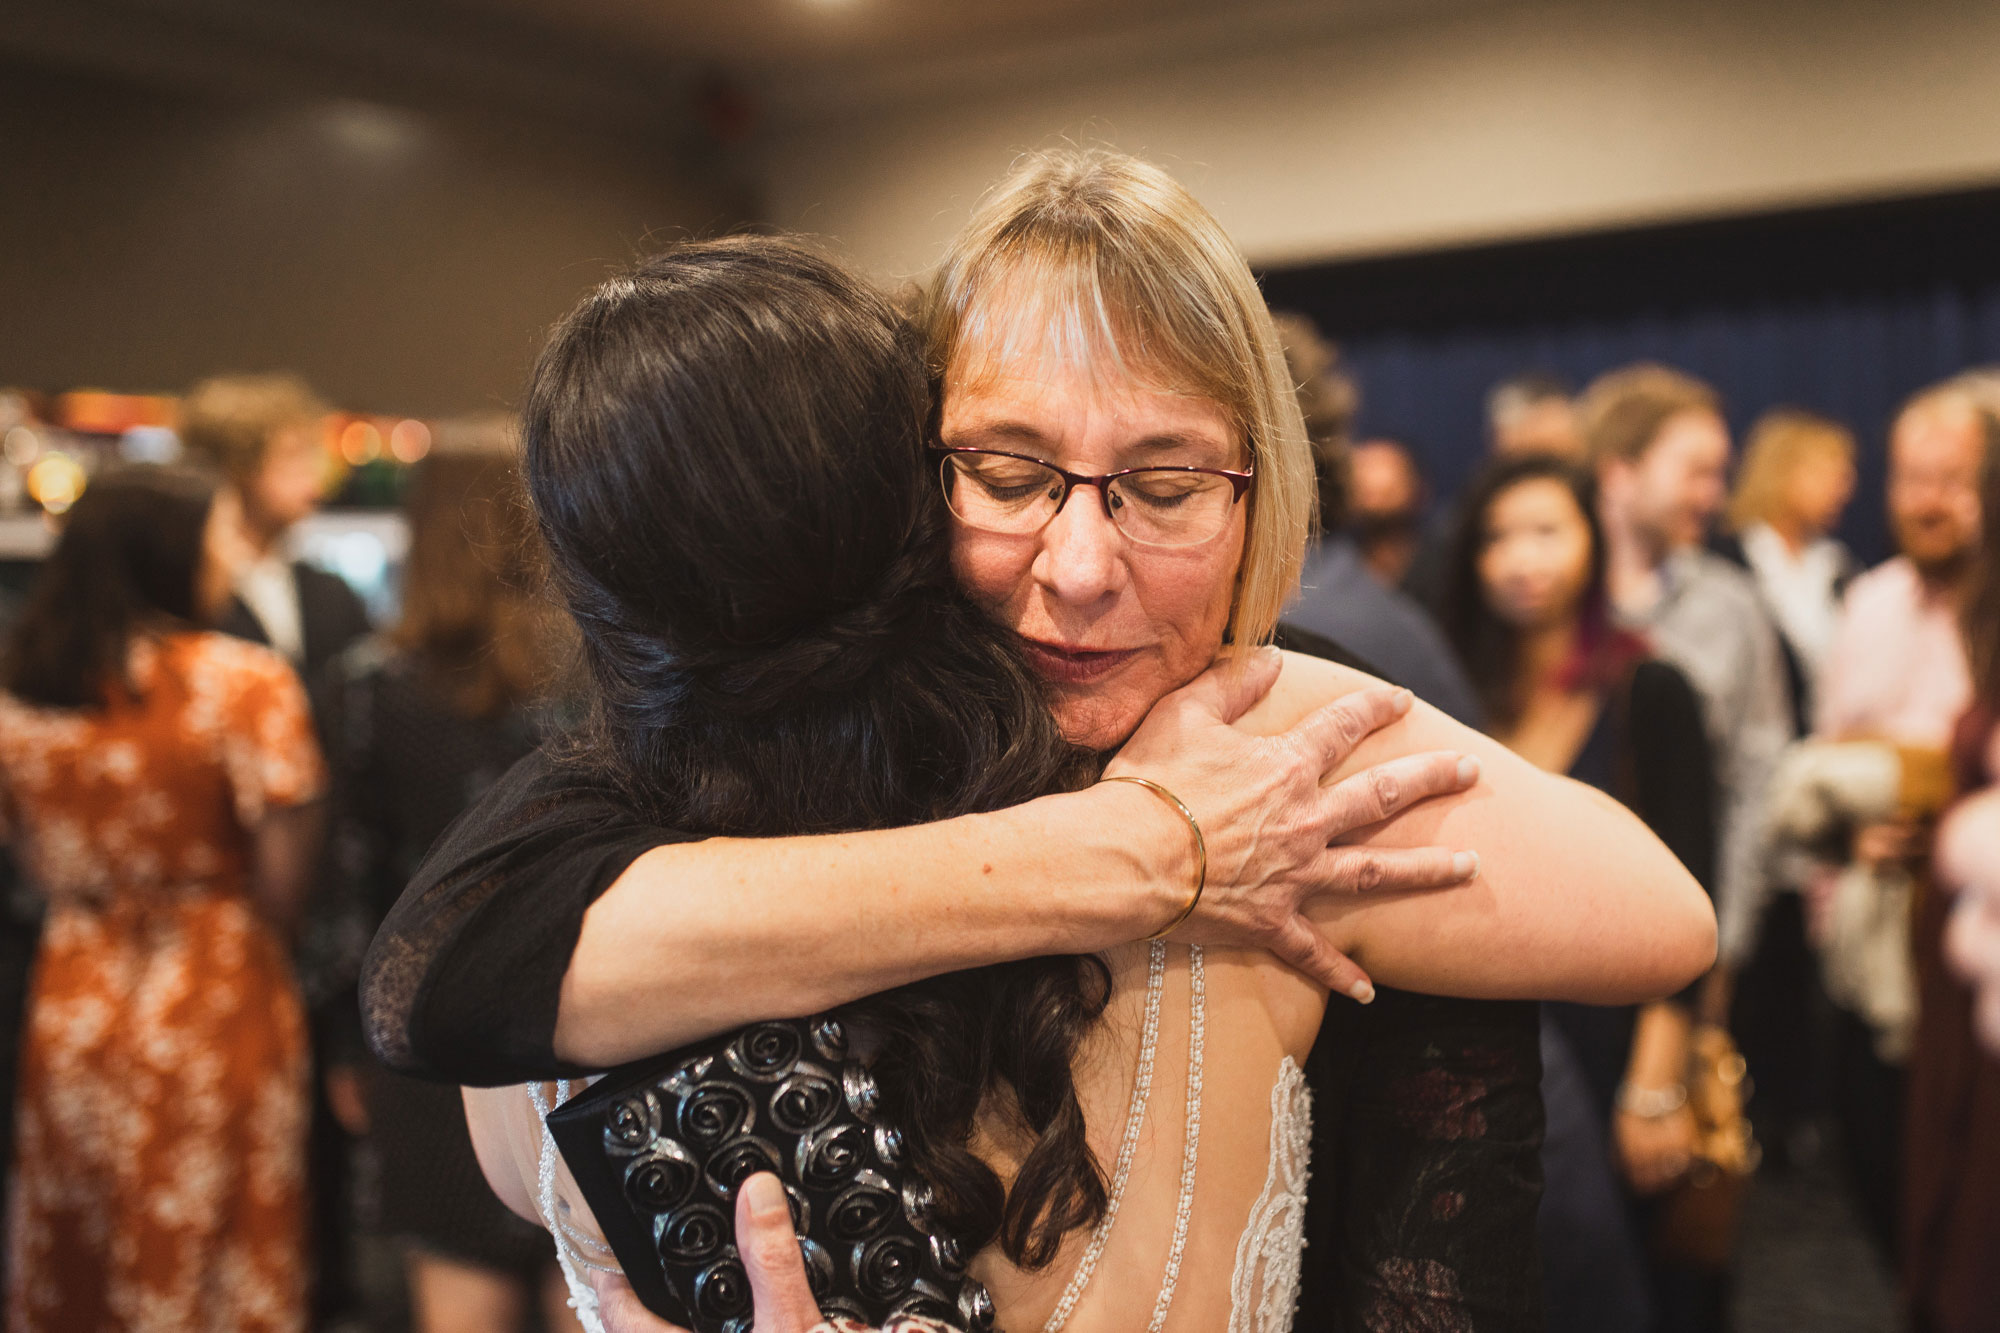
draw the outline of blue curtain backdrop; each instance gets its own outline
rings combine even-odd
[[[1841,534],[1868,564],[1890,553],[1883,506],[1884,440],[1897,405],[1914,390],[1968,367],[2000,361],[2000,191],[1435,255],[1276,271],[1263,276],[1273,307],[1309,314],[1340,346],[1343,364],[1362,388],[1358,435],[1395,434],[1415,447],[1440,501],[1456,492],[1484,459],[1483,397],[1493,382],[1525,370],[1552,372],[1579,387],[1605,370],[1643,359],[1663,361],[1709,380],[1722,394],[1738,440],[1759,412],[1780,404],[1804,407],[1846,422],[1860,438],[1860,481]]]

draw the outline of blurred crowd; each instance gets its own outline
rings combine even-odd
[[[1458,498],[1433,505],[1413,450],[1392,438],[1350,440],[1335,357],[1294,324],[1292,341],[1322,468],[1323,534],[1291,618],[1334,636],[1543,767],[1594,785],[1636,809],[1716,900],[1722,951],[1713,974],[1681,996],[1628,1013],[1559,1004],[1544,1005],[1547,1188],[1541,1222],[1551,1329],[1724,1328],[1734,1241],[1747,1177],[1831,1156],[1866,1230],[1899,1282],[1912,1329],[2000,1328],[2000,1062],[1978,1046],[1975,1023],[2000,1038],[2000,995],[1979,1000],[1968,983],[1995,969],[1994,798],[1980,793],[2000,775],[2000,525],[1982,526],[1982,508],[2000,503],[1993,464],[2000,441],[2000,373],[1972,370],[1912,395],[1889,425],[1885,503],[1897,552],[1864,570],[1834,534],[1856,490],[1856,437],[1844,423],[1781,405],[1758,416],[1738,451],[1713,388],[1669,366],[1642,363],[1610,371],[1580,389],[1531,373],[1494,386],[1488,398],[1488,458]]]
[[[1288,619],[1337,641],[1462,721],[1634,808],[1711,892],[1722,929],[1717,968],[1685,993],[1631,1010],[1545,1005],[1544,1278],[1551,1330],[1722,1329],[1743,1202],[1753,1175],[1833,1161],[1918,1330],[2000,1328],[2000,809],[2000,525],[1981,522],[2000,496],[2000,373],[1968,372],[1911,396],[1888,427],[1886,505],[1897,553],[1864,570],[1834,535],[1855,494],[1857,438],[1848,425],[1783,405],[1765,411],[1737,446],[1712,388],[1663,364],[1628,365],[1580,387],[1528,373],[1492,387],[1483,466],[1457,496],[1433,496],[1412,449],[1393,438],[1352,438],[1357,392],[1306,320],[1282,321],[1319,463],[1322,526]],[[10,940],[26,939],[0,1041],[9,1044],[6,1276],[8,1326],[215,1328],[367,1327],[368,1255],[394,1256],[399,1320],[421,1330],[570,1328],[546,1235],[504,1211],[478,1177],[455,1089],[391,1075],[363,1047],[354,991],[363,948],[430,843],[488,784],[569,720],[566,628],[548,606],[506,419],[442,422],[404,501],[410,539],[393,623],[376,626],[344,580],[294,557],[287,537],[322,497],[325,406],[296,378],[211,379],[179,404],[180,462],[107,468],[88,481],[9,625],[0,674],[0,803],[16,876]]]

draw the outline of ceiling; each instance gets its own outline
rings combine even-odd
[[[1494,0],[918,0],[44,0],[10,7],[0,22],[0,51],[45,62],[66,62],[152,78],[258,88],[307,86],[366,96],[421,90],[443,99],[505,101],[584,119],[657,121],[663,113],[685,115],[690,91],[724,80],[766,118],[782,120],[865,103],[939,93],[960,94],[1027,78],[1132,66],[1302,39],[1362,23],[1396,21]]]

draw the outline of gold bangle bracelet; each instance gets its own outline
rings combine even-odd
[[[1197,881],[1192,895],[1182,910],[1167,924],[1144,938],[1148,941],[1160,940],[1185,923],[1198,907],[1205,887],[1207,863],[1205,840],[1195,816],[1182,801],[1163,785],[1143,777],[1119,775],[1100,779],[1105,782],[1124,782],[1138,785],[1157,795],[1185,820],[1193,836],[1197,862]]]

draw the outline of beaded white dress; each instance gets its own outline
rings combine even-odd
[[[1288,1054],[1281,1062],[1271,1094],[1270,1144],[1266,1179],[1235,1248],[1228,1333],[1288,1333],[1299,1291],[1312,1122],[1310,1091],[1296,1062]],[[1119,1151],[1109,1182],[1107,1207],[1042,1333],[1060,1333],[1088,1286],[1118,1216],[1151,1093],[1167,948],[1155,942],[1150,949],[1146,1005],[1130,1104]],[[1190,1038],[1183,1151],[1173,1239],[1147,1332],[1159,1333],[1170,1313],[1185,1252],[1200,1136],[1206,1012],[1203,950],[1190,948]],[[596,1297],[585,1275],[591,1267],[615,1271],[615,1260],[601,1242],[568,1222],[568,1204],[556,1191],[557,1146],[544,1125],[541,1137],[537,1205],[556,1243],[557,1256],[585,1333],[605,1333]],[[541,1084],[528,1086],[539,1118],[568,1097],[574,1085],[558,1081],[553,1102]]]

